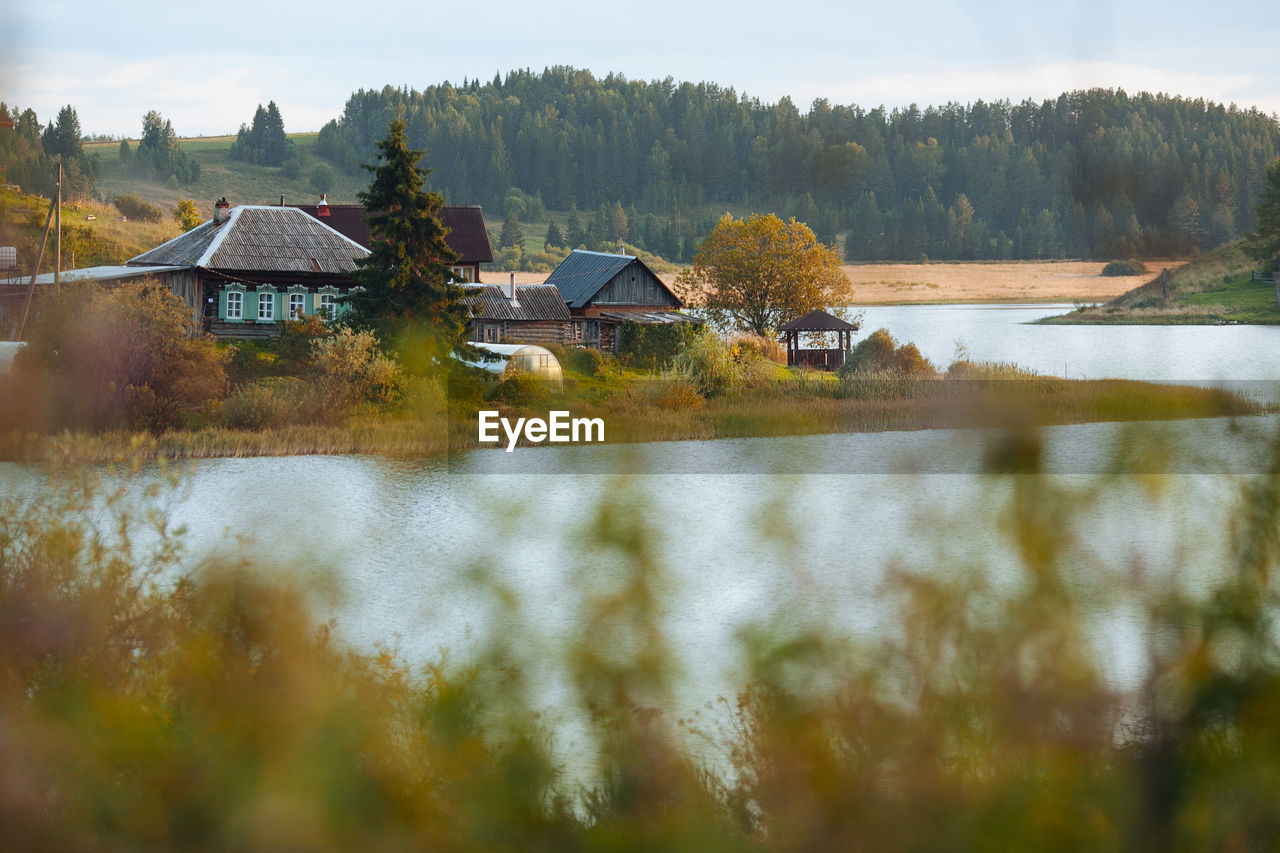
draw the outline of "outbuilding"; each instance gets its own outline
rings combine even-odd
[[[778,331],[786,338],[788,365],[828,370],[836,370],[843,364],[846,354],[850,350],[852,333],[858,331],[859,325],[834,316],[823,310],[814,310],[803,316],[780,326]],[[837,339],[837,349],[826,348],[800,349],[800,337],[801,333],[812,335],[828,335],[834,333]]]

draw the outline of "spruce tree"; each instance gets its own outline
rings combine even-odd
[[[446,230],[437,217],[445,201],[438,193],[425,190],[425,181],[432,171],[418,167],[423,151],[408,148],[404,120],[397,118],[390,123],[387,137],[376,144],[381,162],[364,167],[374,174],[370,186],[358,196],[369,212],[370,255],[358,260],[354,279],[363,289],[347,296],[354,323],[375,329],[385,336],[407,333],[420,337],[427,346],[427,357],[439,361],[452,351],[471,356],[475,349],[465,344],[469,311],[462,302],[466,291],[452,283],[452,268],[458,257],[444,241]]]
[[[498,244],[501,248],[516,247],[523,247],[524,235],[514,209],[506,215],[500,233]]]
[[[544,243],[546,247],[561,247],[565,245],[565,238],[561,230],[553,218],[549,222]]]
[[[1280,269],[1280,160],[1276,160],[1267,170],[1267,181],[1256,208],[1257,222],[1255,229],[1246,237],[1246,249],[1250,256],[1262,263],[1268,271]]]

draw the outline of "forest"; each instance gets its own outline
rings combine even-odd
[[[1025,259],[1076,257],[1185,256],[1239,237],[1252,228],[1256,200],[1268,166],[1280,150],[1280,126],[1261,112],[1199,99],[1099,89],[1067,93],[1041,103],[1003,100],[888,110],[815,101],[804,114],[787,97],[772,105],[712,83],[638,81],[558,65],[542,72],[516,71],[490,81],[356,91],[339,117],[322,128],[316,151],[349,171],[369,161],[391,118],[403,109],[411,144],[425,151],[434,187],[450,199],[500,206],[513,187],[541,200],[548,209],[632,207],[665,220],[711,222],[727,207],[774,212],[808,222],[826,243],[845,231],[848,260]],[[682,244],[677,257],[692,253]]]

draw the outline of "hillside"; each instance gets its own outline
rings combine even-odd
[[[123,219],[113,206],[90,201],[69,201],[64,203],[62,214],[62,239],[63,269],[119,264],[179,234],[180,230],[176,222],[167,215],[157,223]],[[0,245],[17,247],[20,268],[28,274],[36,256],[50,206],[49,200],[0,188]],[[53,272],[55,262],[52,238],[46,247],[41,272]]]
[[[320,195],[313,184],[311,172],[324,160],[314,154],[315,133],[290,134],[302,163],[298,173],[290,178],[282,168],[258,165],[230,159],[229,153],[234,136],[179,139],[178,146],[200,166],[199,177],[192,183],[177,185],[126,173],[119,166],[119,142],[87,143],[84,150],[95,167],[97,195],[108,200],[120,194],[135,194],[166,210],[172,210],[180,196],[194,199],[203,217],[210,218],[217,197],[224,196],[233,204],[278,204],[282,194],[290,204],[316,201]],[[368,184],[367,174],[334,169],[328,196],[333,203],[356,203],[356,194]]]
[[[1070,92],[1041,103],[998,101],[888,110],[817,101],[804,113],[787,98],[771,105],[712,83],[629,80],[613,73],[601,79],[582,69],[555,66],[540,73],[520,70],[486,83],[440,84],[417,90],[390,87],[353,93],[340,117],[320,130],[315,150],[350,172],[369,160],[390,116],[403,112],[411,145],[425,150],[435,186],[451,198],[466,198],[496,209],[514,188],[557,211],[576,206],[586,216],[614,205],[698,225],[735,208],[771,212],[804,220],[828,244],[847,231],[843,252],[849,261],[1185,257],[1239,238],[1252,227],[1256,199],[1268,166],[1280,153],[1280,125],[1269,115],[1197,99],[1099,89]],[[659,253],[687,262],[690,239]]]
[[[1184,266],[1168,271],[1166,297],[1159,273],[1140,286],[1101,306],[1081,308],[1069,314],[1040,321],[1047,324],[1222,324],[1227,323],[1280,324],[1276,285],[1269,281],[1255,281],[1252,276],[1256,263],[1243,252],[1243,242],[1237,241],[1200,256]]]

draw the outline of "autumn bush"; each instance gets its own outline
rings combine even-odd
[[[837,373],[842,379],[856,374],[887,373],[918,377],[929,377],[936,374],[936,369],[919,351],[913,343],[899,344],[886,329],[879,329],[855,344]]]
[[[208,335],[197,330],[191,309],[175,294],[150,279],[109,286],[77,281],[63,284],[60,292],[45,296],[28,335],[28,345],[15,360],[14,369],[21,381],[37,381],[42,392],[38,411],[33,412],[36,428],[135,429],[158,431],[177,428],[212,405],[226,389],[225,358]]]
[[[394,358],[383,353],[374,334],[368,331],[355,331],[347,327],[340,327],[334,335],[312,339],[308,374],[315,393],[315,417],[322,421],[331,421],[346,415],[357,405],[368,404],[382,408],[394,406],[401,401],[406,381],[404,372]]]

